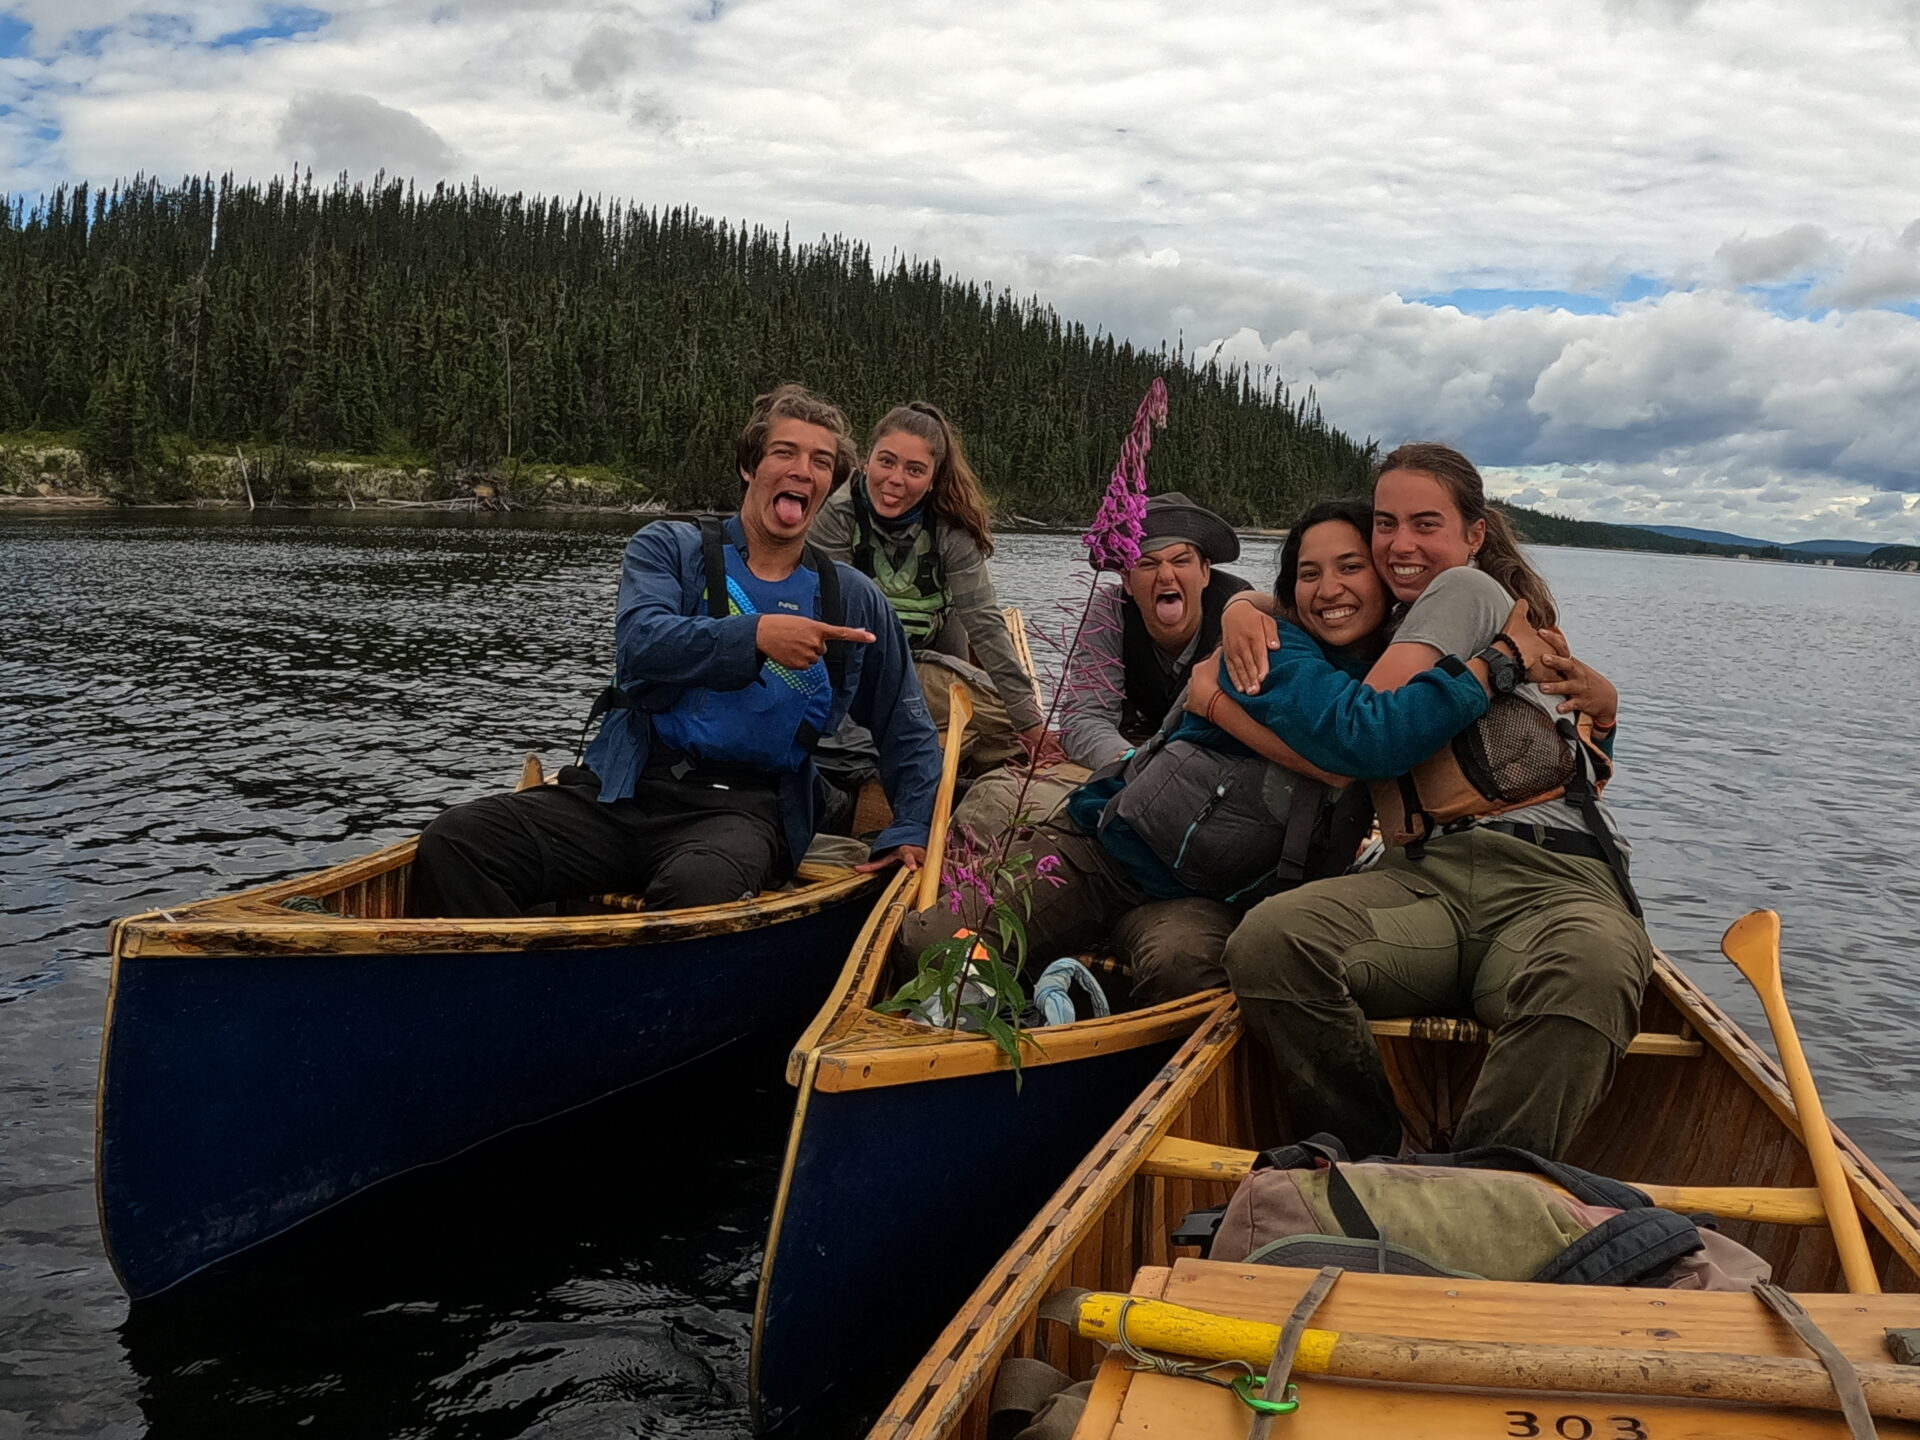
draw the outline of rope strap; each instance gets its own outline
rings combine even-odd
[[[1284,1325],[1268,1366],[1265,1393],[1270,1394],[1284,1386],[1288,1400],[1293,1398],[1294,1387],[1287,1383],[1301,1337],[1309,1322],[1341,1274],[1341,1266],[1328,1266],[1322,1268],[1295,1306]],[[1266,1440],[1273,1416],[1263,1413],[1256,1416],[1248,1432],[1248,1440]]]
[[[1794,1296],[1771,1282],[1759,1282],[1752,1287],[1754,1294],[1792,1328],[1798,1337],[1815,1353],[1827,1370],[1853,1440],[1877,1440],[1877,1433],[1859,1377],[1852,1364],[1817,1324]]]

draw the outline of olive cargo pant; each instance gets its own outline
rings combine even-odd
[[[1018,824],[1035,825],[1060,818],[1058,813],[1077,789],[1087,781],[1091,773],[1085,768],[1062,760],[1029,777],[1025,767],[1010,764],[994,770],[974,781],[954,810],[954,823],[965,826],[977,843],[987,845]]]
[[[1030,856],[1029,870],[1051,854],[1061,862],[1053,875],[1061,884],[1038,878],[1030,880],[1026,974],[1030,979],[1055,958],[1079,953],[1108,939],[1132,970],[1131,998],[1136,1005],[1154,1004],[1228,983],[1219,957],[1239,916],[1221,902],[1198,897],[1158,901],[1151,899],[1095,839],[1061,822],[1019,833],[1011,844],[1010,854]],[[951,937],[963,928],[981,931],[983,918],[977,895],[969,889],[958,915],[942,899],[929,909],[906,916],[896,943],[896,959],[911,967],[928,944]]]
[[[1635,1032],[1653,953],[1643,925],[1630,914],[1604,861],[1553,853],[1513,836],[1474,828],[1428,842],[1419,861],[1394,848],[1372,872],[1315,882],[1256,905],[1230,939],[1224,959],[1250,1031],[1273,1056],[1286,1109],[1304,1134],[1325,1130],[1343,1139],[1354,1155],[1397,1153],[1402,1139],[1398,1112],[1367,1020],[1433,1014],[1473,1017],[1495,1032],[1488,1055],[1454,1135],[1455,1148],[1505,1143],[1557,1158],[1605,1095],[1620,1057]]]
[[[983,670],[938,652],[917,653],[914,662],[931,721],[943,738],[949,715],[949,686],[956,681],[966,684],[974,711],[962,741],[962,774],[979,777],[1024,755],[1025,747],[1013,725],[1007,708]]]

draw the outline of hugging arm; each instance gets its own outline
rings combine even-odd
[[[1378,690],[1338,669],[1304,633],[1289,629],[1271,666],[1269,681],[1258,695],[1238,695],[1229,687],[1214,706],[1213,722],[1227,729],[1230,703],[1263,729],[1283,741],[1293,759],[1257,746],[1236,731],[1228,732],[1277,763],[1318,778],[1346,776],[1384,778],[1405,772],[1485,713],[1491,691],[1484,662],[1428,664],[1392,690]]]
[[[1222,688],[1218,680],[1219,670],[1229,662],[1222,656],[1204,658],[1194,667],[1186,696],[1186,710],[1206,719],[1263,758],[1335,788],[1349,784],[1351,777],[1335,774],[1312,764],[1242,707],[1232,693]]]

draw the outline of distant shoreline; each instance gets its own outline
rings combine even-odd
[[[535,504],[491,505],[479,497],[469,496],[451,500],[407,501],[374,498],[350,504],[331,500],[300,504],[265,504],[252,507],[255,511],[289,515],[362,513],[395,516],[418,514],[485,515],[506,519],[515,516],[623,516],[639,521],[689,518],[698,513],[640,504],[579,504],[547,501]],[[1801,556],[1736,554],[1540,539],[1522,536],[1522,544],[1544,548],[1779,565],[1800,568],[1920,574],[1920,563],[1871,564],[1866,556]],[[0,514],[118,513],[215,511],[224,513],[248,511],[245,501],[225,497],[173,502],[126,503],[101,494],[27,495],[0,493]],[[995,524],[995,534],[1079,536],[1082,524],[1049,524],[1025,518]],[[1243,540],[1282,542],[1289,532],[1281,528],[1235,527],[1234,533]]]

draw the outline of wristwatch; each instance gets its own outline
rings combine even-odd
[[[1512,693],[1525,678],[1525,668],[1519,661],[1496,644],[1491,644],[1472,657],[1487,664],[1489,682],[1494,696],[1504,696]]]

